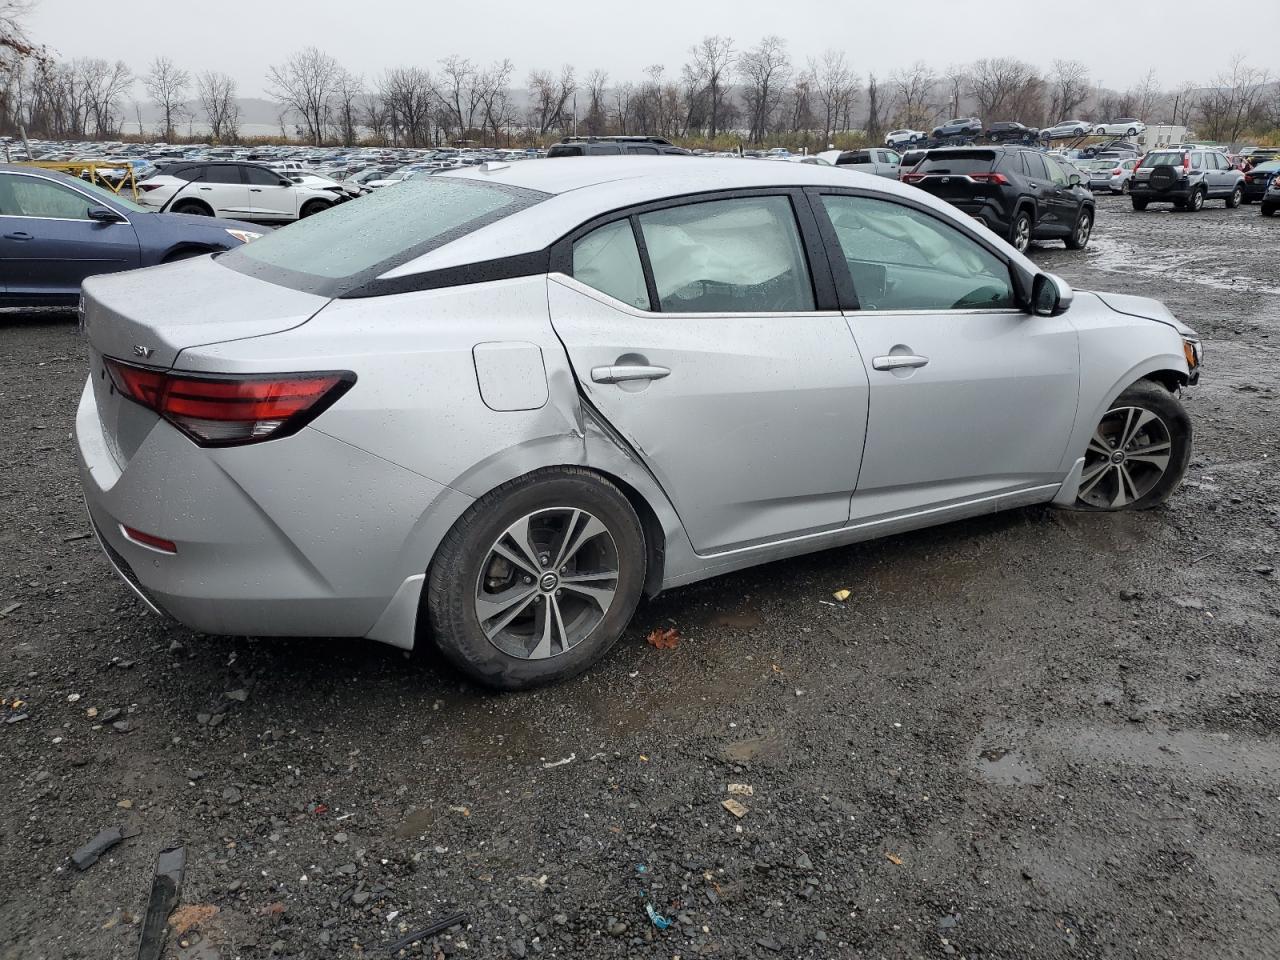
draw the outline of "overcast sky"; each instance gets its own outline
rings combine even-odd
[[[516,65],[515,84],[522,85],[529,69],[572,63],[583,73],[598,66],[609,71],[611,82],[639,79],[645,66],[660,62],[676,75],[694,41],[707,34],[730,35],[741,49],[772,33],[784,37],[797,64],[831,47],[841,49],[864,81],[869,71],[883,77],[897,67],[921,58],[939,70],[953,62],[1011,53],[1045,68],[1054,57],[1081,59],[1091,68],[1094,82],[1122,90],[1154,67],[1165,87],[1207,79],[1238,52],[1260,67],[1280,66],[1272,9],[1258,29],[1196,29],[1178,10],[1190,13],[1195,6],[1182,0],[1122,0],[1091,8],[1080,2],[1038,4],[1000,0],[966,3],[955,0],[862,0],[647,0],[623,3],[589,0],[228,0],[120,5],[98,0],[39,0],[27,24],[33,37],[64,57],[89,55],[123,60],[139,74],[156,54],[165,54],[193,72],[216,68],[237,78],[241,96],[263,96],[265,69],[298,48],[315,44],[370,81],[391,65],[430,65],[453,52],[483,63],[507,57]]]

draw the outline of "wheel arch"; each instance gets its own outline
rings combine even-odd
[[[167,207],[163,208],[164,212],[180,212],[173,208],[184,205],[199,206],[209,211],[207,216],[214,216],[215,212],[209,203],[198,197],[184,196],[178,194],[169,200]]]
[[[157,261],[159,263],[168,263],[194,256],[215,252],[224,248],[217,247],[209,244],[185,241],[180,241],[164,251]]]

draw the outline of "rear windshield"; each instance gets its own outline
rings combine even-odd
[[[1180,151],[1155,151],[1145,156],[1139,165],[1143,167],[1170,166],[1183,166],[1184,153]]]
[[[405,181],[297,222],[217,257],[218,262],[239,272],[291,288],[330,297],[344,296],[390,269],[545,199],[547,194],[500,184],[450,177],[433,177]]]
[[[966,150],[929,153],[916,168],[917,173],[966,175],[973,173],[985,173],[990,171],[995,160],[995,152],[990,150]]]
[[[872,164],[872,158],[869,153],[863,152],[847,153],[841,155],[837,158],[836,165]]]

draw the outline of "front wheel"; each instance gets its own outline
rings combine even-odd
[[[1096,428],[1088,444],[1075,507],[1086,510],[1150,509],[1164,503],[1180,485],[1190,460],[1192,445],[1192,428],[1190,419],[1178,398],[1160,385],[1150,381],[1139,381],[1128,388],[1113,403]]]
[[[645,579],[647,553],[641,525],[632,505],[613,483],[589,471],[565,466],[541,470],[498,487],[472,505],[445,538],[428,573],[426,608],[436,645],[459,669],[483,684],[506,690],[524,689],[572,677],[601,659],[622,633],[638,605]]]
[[[322,200],[313,200],[307,202],[302,208],[300,212],[300,218],[306,218],[322,212],[330,208],[330,204]]]
[[[1277,207],[1263,204],[1260,209],[1263,216],[1270,217],[1274,217],[1277,211]]]
[[[1092,213],[1085,208],[1080,214],[1072,234],[1066,241],[1066,248],[1073,250],[1081,250],[1086,247],[1090,238],[1094,219]]]
[[[1243,189],[1238,184],[1226,201],[1226,209],[1232,209],[1238,208],[1243,203]]]

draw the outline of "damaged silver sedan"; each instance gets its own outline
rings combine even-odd
[[[119,574],[153,607],[202,632],[228,634],[366,637],[405,648],[429,641],[477,681],[512,690],[570,676],[596,662],[618,638],[644,595],[766,561],[1027,504],[1050,502],[1079,509],[1139,509],[1163,503],[1179,484],[1191,454],[1191,426],[1176,391],[1199,376],[1200,342],[1157,301],[1074,291],[953,208],[907,185],[814,165],[587,157],[471,168],[403,184],[321,214],[229,253],[86,282],[82,306],[92,365],[75,426],[86,499],[96,533]]]

